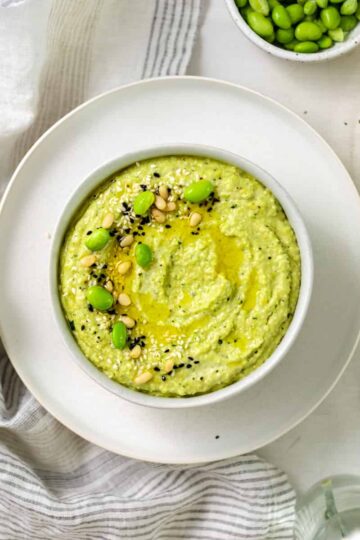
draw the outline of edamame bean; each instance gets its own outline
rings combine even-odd
[[[111,337],[112,337],[112,342],[115,348],[120,349],[124,349],[126,345],[127,339],[127,329],[124,323],[120,321],[118,321],[113,325]]]
[[[244,19],[248,22],[248,17],[249,13],[251,13],[254,11],[249,7],[251,6],[247,6],[241,10],[241,13]]]
[[[352,15],[357,12],[358,5],[358,1],[356,0],[345,0],[343,4],[341,5],[340,12],[343,15]]]
[[[322,10],[320,16],[323,23],[328,30],[333,30],[337,28],[339,26],[341,19],[340,15],[338,11],[333,5],[329,7]]]
[[[268,0],[268,3],[271,10],[276,6],[281,4],[280,3],[278,0]]]
[[[146,214],[151,206],[154,202],[155,200],[155,194],[149,191],[144,191],[140,193],[136,196],[136,197],[133,204],[134,211],[136,215],[140,215],[142,216]]]
[[[295,36],[298,41],[308,42],[312,41],[316,41],[321,38],[322,34],[320,27],[313,22],[302,22],[295,28]],[[297,52],[302,52],[301,50]]]
[[[251,7],[255,12],[260,13],[265,16],[269,15],[270,9],[267,0],[249,0],[249,3]]]
[[[245,7],[247,3],[247,0],[235,0],[235,2],[237,6],[239,9]]]
[[[345,35],[343,29],[339,27],[333,30],[329,30],[328,34],[332,39],[333,41],[338,42],[343,42],[345,38]]]
[[[153,260],[153,256],[151,248],[146,244],[142,243],[138,243],[136,246],[135,251],[135,256],[137,264],[143,268],[147,268]]]
[[[194,182],[187,187],[184,192],[184,198],[188,201],[194,203],[199,203],[207,199],[214,189],[214,186],[212,182],[207,180],[198,180],[200,181]],[[271,22],[262,15],[253,11],[249,16],[249,24],[253,30],[257,33],[263,37],[270,37],[272,33],[273,29]],[[261,21],[259,25],[255,24],[259,31],[253,28],[252,24],[254,20]],[[261,26],[263,22],[262,20],[270,24],[271,32],[267,31],[269,26],[265,25],[264,24],[264,28]],[[262,33],[260,34],[259,32],[260,30]]]
[[[304,17],[304,7],[298,4],[292,4],[288,6],[287,5],[286,10],[287,10],[291,20],[292,24],[295,24],[301,21]]]
[[[308,0],[304,5],[304,11],[305,15],[314,15],[317,9],[317,4],[315,0]]]
[[[91,233],[87,238],[85,242],[85,246],[92,251],[98,251],[104,248],[110,239],[110,235],[108,230],[101,227]]]
[[[112,294],[106,289],[100,286],[92,286],[88,288],[86,292],[86,296],[88,303],[96,309],[101,311],[105,311],[109,309],[113,306],[114,300]]]
[[[289,50],[293,51],[295,47],[299,42],[295,39],[294,40],[287,44],[285,44],[285,48],[288,50]]]
[[[314,22],[319,26],[323,33],[325,33],[327,30],[325,26],[321,20],[322,19],[316,19]]]
[[[272,11],[272,19],[276,25],[277,26],[282,29],[287,30],[291,28],[292,23],[289,15],[288,12],[284,6],[280,5],[277,5]]]
[[[310,41],[303,41],[303,42],[296,44],[294,48],[294,51],[298,53],[313,53],[318,51],[319,47],[317,43]]]
[[[354,29],[358,22],[355,16],[353,15],[346,15],[341,17],[340,27],[342,28],[344,32],[348,32]]]
[[[266,41],[270,43],[274,43],[275,39],[275,32],[272,32],[274,33],[270,36],[264,38]]]
[[[285,30],[283,29],[278,29],[276,33],[276,39],[279,43],[283,44],[287,44],[294,40],[294,29],[290,28]]]
[[[318,44],[321,49],[325,49],[330,48],[333,44],[333,40],[328,36],[323,36],[318,42]]]
[[[322,9],[326,8],[328,5],[328,0],[316,0],[318,7]]]

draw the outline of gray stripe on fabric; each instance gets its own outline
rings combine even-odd
[[[167,15],[168,8],[169,4],[169,0],[165,0],[161,3],[163,4],[162,9],[161,15],[159,18],[159,25],[158,34],[155,51],[154,54],[152,66],[150,72],[150,77],[153,77],[157,75],[155,71],[155,67],[159,54],[160,47],[162,38],[162,34]]]
[[[147,70],[152,44],[154,37],[155,33],[154,33],[156,21],[157,21],[159,6],[159,0],[156,0],[156,2],[151,24],[149,38],[146,53],[143,70],[142,73],[142,78],[145,78],[147,75]]]
[[[180,72],[181,70],[181,63],[183,62],[186,51],[186,48],[188,41],[189,34],[193,18],[192,16],[194,7],[194,0],[191,0],[191,6],[189,12],[189,17],[184,35],[184,37],[182,41],[181,51],[176,68],[176,72]]]
[[[176,21],[175,17],[177,9],[177,1],[176,1],[174,2],[173,3],[173,7],[170,18],[168,26],[167,34],[164,43],[164,50],[159,63],[159,67],[156,71],[157,75],[161,76],[162,74],[163,76],[163,68],[165,61],[168,57],[169,47],[170,36],[174,33],[174,29],[176,26]]]
[[[185,10],[185,1],[187,0],[181,0],[181,10],[179,23],[177,27],[176,34],[174,42],[173,51],[171,56],[169,60],[168,66],[166,71],[166,75],[170,75],[171,72],[171,68],[175,59],[177,58],[178,50],[179,37],[183,22]]]

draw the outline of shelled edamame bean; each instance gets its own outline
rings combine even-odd
[[[344,41],[348,33],[352,31],[360,21],[360,0],[234,0],[242,16],[253,31],[268,42],[296,53],[312,53],[321,51],[332,47],[335,43]]]

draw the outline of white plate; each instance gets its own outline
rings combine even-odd
[[[77,109],[49,130],[32,149],[17,169],[3,204],[0,216],[0,280],[2,287],[0,310],[1,328],[7,350],[18,373],[39,401],[61,422],[88,440],[120,454],[157,462],[190,463],[215,460],[254,450],[272,441],[294,426],[314,409],[331,389],[347,365],[358,339],[360,323],[360,208],[358,195],[347,172],[332,150],[305,122],[277,103],[247,89],[219,81],[190,77],[151,80],[124,87],[98,97]],[[92,170],[122,154],[152,145],[160,143],[195,143],[213,145],[238,153],[269,171],[292,195],[304,217],[313,243],[315,266],[314,292],[307,319],[295,346],[281,364],[262,381],[237,397],[212,406],[182,410],[147,409],[127,402],[100,387],[77,366],[64,345],[51,312],[49,286],[49,237],[70,194]]]

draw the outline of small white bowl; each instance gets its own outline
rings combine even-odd
[[[290,51],[276,46],[268,42],[256,34],[250,27],[243,18],[233,0],[225,0],[229,11],[235,23],[248,39],[268,53],[283,59],[301,62],[318,62],[330,60],[341,56],[347,53],[356,47],[360,42],[360,22],[348,35],[344,42],[335,43],[333,47],[320,52],[307,54]]]
[[[157,146],[122,156],[100,167],[82,182],[70,198],[56,228],[51,247],[50,268],[50,276],[51,298],[56,320],[61,333],[77,364],[89,375],[102,386],[120,397],[140,405],[161,408],[185,408],[211,404],[231,397],[243,391],[259,381],[281,361],[289,350],[299,333],[307,311],[311,296],[313,280],[313,260],[310,240],[303,221],[293,201],[281,185],[266,171],[246,159],[228,151],[204,145],[177,144],[175,145]],[[208,157],[232,164],[252,174],[271,190],[281,204],[296,234],[301,256],[301,284],[298,301],[292,321],[284,337],[272,355],[259,367],[243,379],[217,391],[193,397],[173,398],[158,397],[130,389],[110,379],[93,365],[80,350],[66,322],[59,297],[58,286],[58,266],[60,249],[68,226],[77,210],[95,188],[113,173],[134,163],[149,158],[170,155],[190,155]]]

